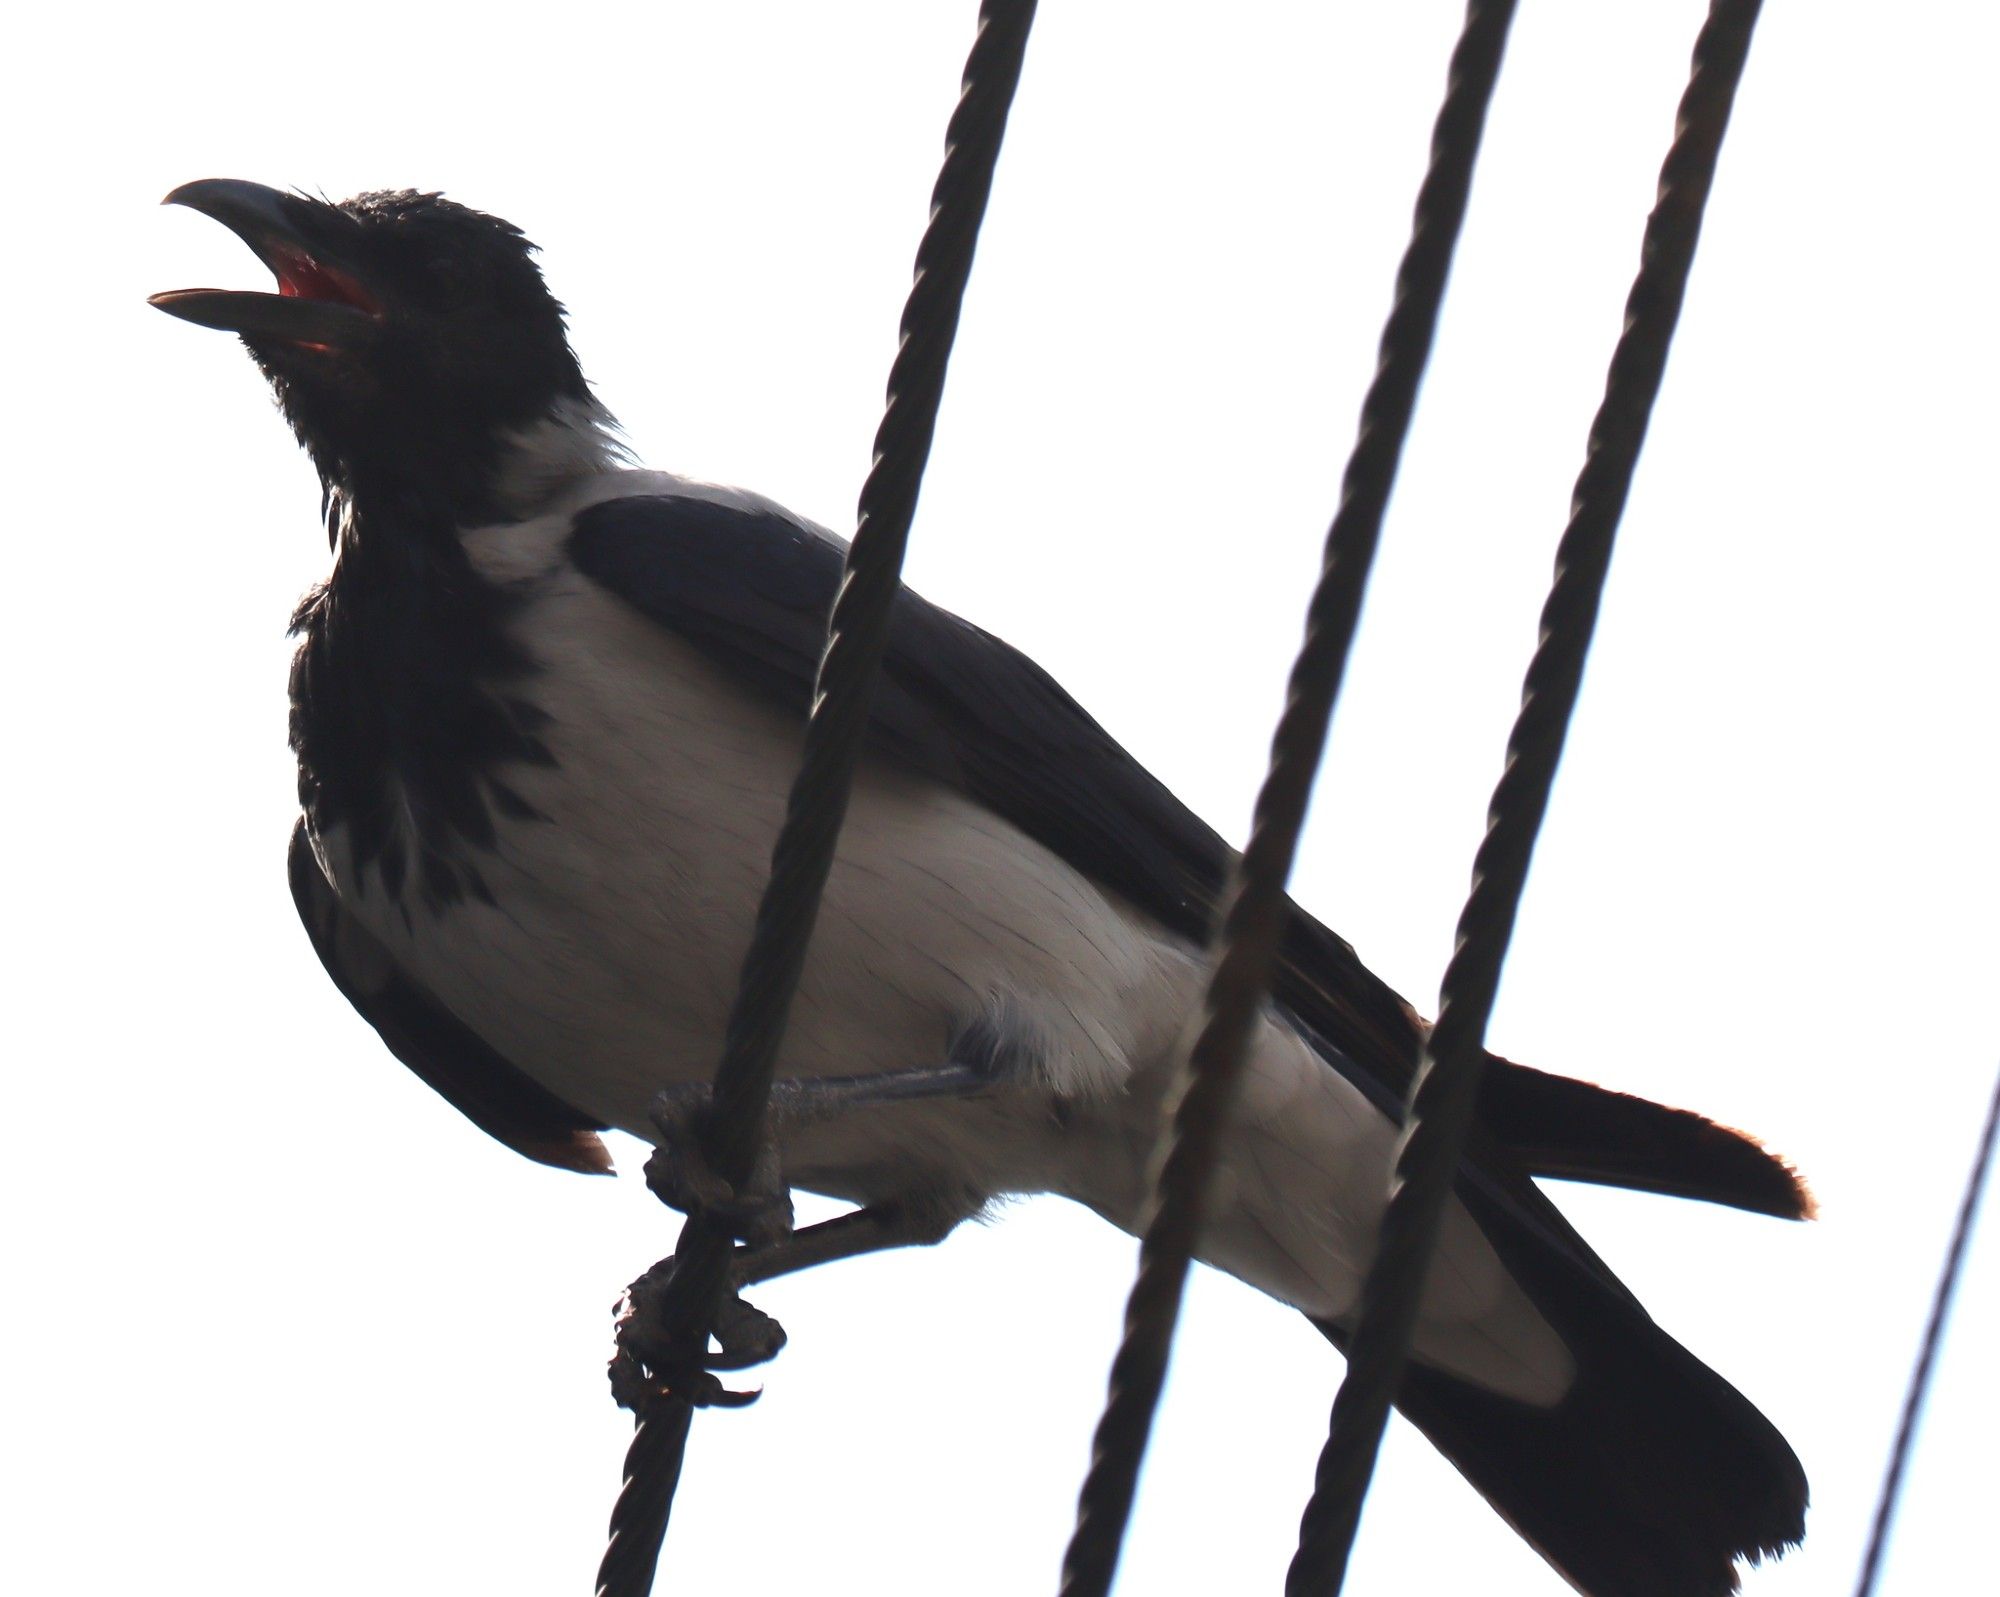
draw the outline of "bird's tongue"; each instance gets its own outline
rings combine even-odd
[[[353,278],[302,253],[274,252],[270,263],[281,296],[349,305],[371,313],[379,313],[380,307]]]

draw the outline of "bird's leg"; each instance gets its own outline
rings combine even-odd
[[[786,1340],[780,1324],[738,1296],[740,1288],[812,1266],[898,1247],[935,1244],[983,1205],[984,1195],[931,1189],[914,1191],[797,1231],[777,1149],[781,1134],[856,1110],[934,1099],[974,1097],[993,1089],[1002,1074],[989,1052],[974,1061],[856,1075],[782,1079],[772,1084],[764,1142],[750,1180],[739,1186],[723,1179],[707,1156],[703,1140],[712,1089],[704,1082],[660,1092],[648,1110],[660,1138],[645,1168],[649,1188],[671,1207],[716,1219],[741,1243],[731,1264],[730,1289],[711,1332],[719,1349],[682,1380],[705,1403],[728,1400],[709,1371],[746,1368],[775,1356]],[[656,1341],[657,1301],[673,1271],[668,1258],[635,1281],[618,1308],[619,1357],[612,1362],[614,1392],[639,1351]]]
[[[997,1072],[990,1063],[949,1061],[941,1065],[844,1076],[785,1078],[772,1083],[764,1142],[750,1180],[739,1189],[716,1173],[703,1148],[703,1131],[712,1093],[708,1083],[683,1084],[661,1091],[648,1109],[660,1139],[646,1166],[647,1185],[663,1202],[686,1213],[703,1212],[755,1249],[792,1233],[792,1208],[777,1149],[777,1139],[789,1130],[832,1119],[854,1110],[935,1099],[975,1097],[995,1087]]]
[[[904,1246],[934,1245],[983,1206],[983,1199],[969,1191],[926,1189],[874,1204],[760,1244],[738,1247],[730,1264],[728,1290],[710,1330],[718,1349],[677,1374],[673,1383],[693,1404],[737,1407],[749,1397],[725,1390],[713,1372],[742,1370],[773,1359],[787,1341],[781,1324],[740,1297],[742,1288],[817,1265]],[[634,1409],[658,1384],[645,1372],[670,1366],[660,1351],[669,1341],[659,1318],[675,1261],[671,1257],[653,1266],[629,1287],[614,1312],[617,1349],[610,1370],[614,1394],[622,1405]]]
[[[659,1138],[644,1168],[648,1188],[667,1205],[689,1215],[699,1213],[715,1221],[740,1241],[754,1245],[783,1237],[793,1230],[789,1189],[783,1178],[777,1145],[768,1123],[748,1180],[739,1187],[717,1172],[707,1152],[705,1134],[712,1090],[706,1082],[661,1091],[648,1108]]]
[[[632,1282],[614,1310],[614,1351],[609,1374],[615,1400],[635,1412],[663,1381],[696,1406],[739,1406],[755,1395],[729,1392],[713,1373],[719,1369],[744,1369],[774,1357],[786,1340],[780,1324],[742,1300],[732,1283],[709,1329],[719,1351],[691,1357],[676,1345],[665,1310],[677,1260],[669,1256]],[[711,1094],[707,1084],[659,1094],[649,1111],[659,1138],[644,1170],[649,1189],[671,1207],[714,1220],[741,1243],[752,1246],[773,1244],[793,1234],[791,1200],[768,1124],[748,1179],[739,1185],[724,1178],[715,1168],[705,1142]]]
[[[974,1193],[923,1190],[880,1202],[796,1231],[771,1243],[739,1249],[731,1264],[731,1285],[738,1289],[818,1265],[900,1247],[935,1245],[983,1206],[983,1199]]]
[[[983,1095],[999,1085],[999,1074],[990,1064],[952,1061],[939,1065],[842,1076],[784,1078],[773,1082],[770,1104],[771,1115],[779,1130],[830,1120],[852,1110],[943,1098],[967,1099]]]

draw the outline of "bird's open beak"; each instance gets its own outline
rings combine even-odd
[[[279,341],[325,350],[351,350],[367,340],[380,321],[380,306],[355,277],[305,241],[291,215],[294,208],[313,204],[248,181],[212,179],[188,183],[168,193],[163,203],[184,205],[223,223],[246,242],[277,278],[277,293],[189,289],[153,294],[148,303],[168,313],[203,326],[234,332],[255,340]]]

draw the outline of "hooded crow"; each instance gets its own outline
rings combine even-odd
[[[601,1128],[669,1142],[715,1058],[788,787],[843,545],[834,535],[751,493],[630,467],[567,342],[564,318],[519,230],[431,193],[381,191],[339,204],[213,179],[168,196],[232,228],[276,276],[276,293],[180,290],[152,301],[176,317],[240,334],[321,476],[333,571],[298,608],[290,711],[301,807],[289,864],[298,911],[329,976],[398,1057],[477,1125],[530,1158],[582,1172],[608,1171]],[[898,602],[862,766],[779,1066],[772,1215],[748,1279],[859,1248],[936,1239],[999,1195],[1059,1192],[1131,1231],[1145,1212],[1149,1157],[1176,1054],[1204,988],[1204,945],[1230,851],[1027,657],[907,590]],[[1801,1538],[1807,1483],[1787,1443],[1750,1403],[1663,1332],[1536,1186],[1536,1176],[1593,1181],[1803,1218],[1811,1201],[1793,1172],[1747,1137],[1686,1112],[1494,1059],[1429,1283],[1399,1405],[1519,1532],[1590,1597],[1704,1597],[1736,1589],[1737,1567]],[[1295,908],[1228,1138],[1201,1257],[1305,1313],[1338,1345],[1350,1324],[1425,1023],[1331,932]],[[862,1206],[834,1243],[783,1230],[782,1190],[794,1184]]]

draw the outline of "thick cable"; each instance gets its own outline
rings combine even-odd
[[[1994,1158],[1997,1132],[2000,1127],[2000,1076],[1996,1078],[1984,1125],[1957,1214],[1944,1264],[1937,1283],[1919,1355],[1912,1372],[1856,1588],[1856,1597],[1872,1597],[1900,1498],[1908,1457],[1928,1394],[1937,1355],[1944,1336],[1968,1244]]]
[[[946,148],[904,313],[869,475],[859,495],[856,530],[829,622],[799,765],[725,1036],[704,1149],[719,1174],[739,1186],[748,1180],[764,1134],[764,1112],[778,1052],[843,822],[936,419],[976,243],[1035,11],[1033,0],[985,0],[946,138]],[[691,1415],[684,1397],[665,1391],[642,1403],[596,1587],[599,1597],[642,1597],[650,1590],[677,1483]],[[670,1346],[689,1366],[701,1357],[726,1286],[732,1238],[697,1213],[683,1227],[661,1313]]]
[[[1333,521],[1248,842],[1225,895],[1199,1034],[1176,1084],[1167,1151],[1160,1168],[1125,1321],[1061,1578],[1062,1597],[1103,1597],[1115,1573],[1140,1469],[1166,1371],[1187,1275],[1205,1214],[1214,1167],[1251,1033],[1265,1000],[1290,907],[1284,892],[1348,658],[1379,535],[1433,339],[1487,112],[1514,7],[1512,0],[1472,0],[1452,62],[1411,229]]]
[[[1615,539],[1675,330],[1720,149],[1759,9],[1759,0],[1716,0],[1696,41],[1691,75],[1682,100],[1603,399],[1592,425],[1524,693],[1440,993],[1438,1014],[1419,1063],[1373,1262],[1364,1282],[1342,1382],[1286,1587],[1287,1597],[1321,1597],[1339,1591],[1386,1420],[1406,1362],[1433,1245],[1459,1166],[1480,1080],[1483,1040],[1531,860],[1580,686]]]

